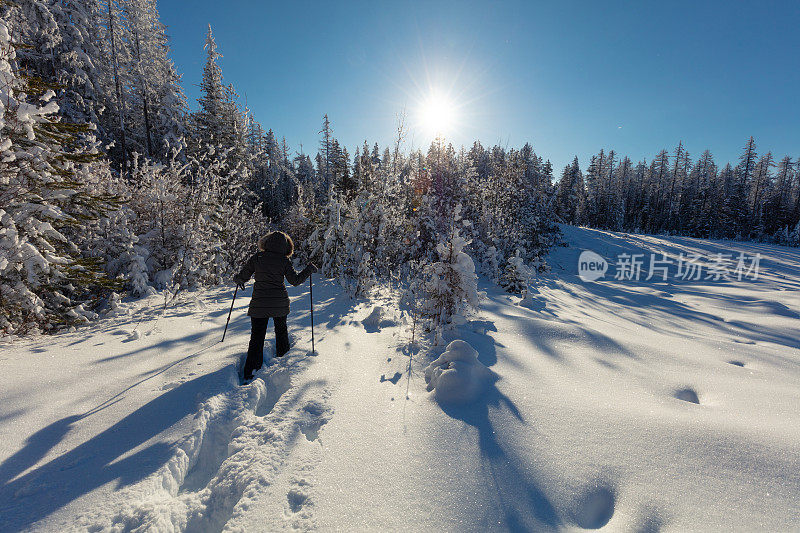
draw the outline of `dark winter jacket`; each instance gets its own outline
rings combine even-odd
[[[234,278],[235,283],[244,284],[255,274],[255,283],[248,312],[248,316],[260,318],[285,316],[289,314],[290,304],[283,277],[295,286],[302,284],[312,271],[312,267],[308,266],[301,272],[295,271],[290,260],[286,255],[286,242],[279,239],[269,239],[265,244],[265,251],[260,251],[249,258],[242,269]]]

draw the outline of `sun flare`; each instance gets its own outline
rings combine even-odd
[[[451,133],[456,120],[456,107],[450,98],[445,94],[438,92],[433,92],[424,99],[421,103],[418,112],[418,120],[421,127],[427,135],[434,137]]]

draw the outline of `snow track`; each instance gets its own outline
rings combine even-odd
[[[301,472],[283,472],[286,460],[298,439],[318,440],[320,428],[330,419],[332,412],[326,401],[330,394],[323,383],[317,381],[303,382],[301,376],[309,361],[293,350],[282,360],[262,369],[251,383],[233,388],[204,401],[194,418],[194,431],[175,446],[174,455],[164,466],[141,485],[131,503],[111,516],[85,518],[81,525],[90,531],[195,531],[200,532],[237,530],[236,521],[249,507],[250,501],[279,476],[294,477],[292,488],[284,497],[290,512],[283,518],[301,529],[310,529],[314,523],[308,494],[309,484]],[[149,487],[149,494],[142,499],[141,486]],[[313,469],[313,463],[303,464],[303,470]],[[231,367],[231,380],[235,379],[235,368]]]

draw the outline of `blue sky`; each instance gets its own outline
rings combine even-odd
[[[695,158],[708,147],[719,162],[735,159],[750,134],[755,137],[760,151],[772,150],[776,157],[800,154],[800,1],[654,2],[329,2],[193,1],[161,0],[158,7],[172,39],[173,58],[182,76],[191,108],[195,108],[205,54],[203,46],[208,23],[212,24],[226,81],[233,84],[265,128],[271,128],[297,151],[316,152],[323,113],[329,113],[335,136],[351,151],[365,140],[385,146],[393,141],[397,113],[406,108],[410,129],[405,148],[428,146],[432,133],[419,125],[431,92],[451,103],[454,124],[445,133],[458,146],[478,139],[485,145],[520,146],[529,140],[539,154],[553,162],[556,175],[577,154],[584,169],[590,156],[603,148],[648,161],[661,148],[672,150],[681,139]]]

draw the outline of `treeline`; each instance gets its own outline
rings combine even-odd
[[[771,152],[759,156],[753,137],[746,142],[736,167],[729,163],[720,168],[709,151],[704,151],[695,162],[680,142],[671,155],[664,149],[650,162],[642,161],[635,164],[627,157],[619,157],[613,150],[593,156],[585,173],[581,171],[577,158],[564,169],[556,192],[556,211],[564,222],[620,231],[685,235],[694,237],[760,240],[795,246],[800,245],[800,169],[797,162],[787,155],[777,162]]]

